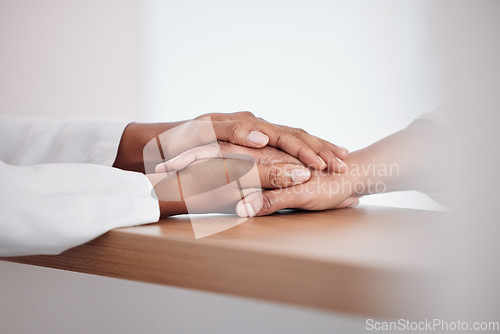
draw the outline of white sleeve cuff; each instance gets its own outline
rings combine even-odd
[[[105,123],[101,124],[99,131],[100,131],[99,138],[96,144],[96,150],[94,155],[90,163],[108,166],[112,166],[117,156],[118,148],[125,128],[131,123],[127,121],[120,121],[112,120]]]
[[[150,181],[144,174],[135,172],[126,172],[132,188],[132,196],[136,199],[132,202],[134,206],[131,208],[135,214],[135,219],[131,220],[130,225],[124,225],[127,226],[134,226],[149,223],[157,222],[160,217],[159,201],[155,197],[153,187]],[[125,227],[123,226],[116,226],[119,227]]]

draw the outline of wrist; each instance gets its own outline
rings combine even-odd
[[[352,197],[353,196],[361,196],[378,193],[382,193],[387,191],[387,185],[388,179],[387,177],[390,173],[385,165],[377,162],[373,157],[369,150],[367,148],[350,153],[348,158],[345,161],[348,167],[345,176],[345,182],[348,182]]]
[[[176,173],[171,174],[147,174],[145,175],[150,182],[157,199],[160,210],[160,218],[164,218],[175,215],[187,213],[187,209],[180,192],[176,175]]]
[[[149,141],[164,132],[181,123],[130,123],[124,130],[122,135],[113,167],[119,168],[121,169],[145,173],[145,163],[143,154],[144,148]],[[159,161],[152,161],[152,163],[161,163],[161,157],[153,157],[150,159],[155,159]]]
[[[184,202],[159,201],[160,213],[160,218],[164,219],[175,215],[186,214],[188,213],[187,208]]]

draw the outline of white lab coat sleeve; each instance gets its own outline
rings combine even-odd
[[[152,186],[146,176],[140,173],[124,171],[110,167],[88,164],[47,164],[27,166],[13,166],[0,162],[0,256],[12,256],[38,254],[55,254],[84,243],[112,229],[122,227],[154,222],[159,219],[159,203],[152,195]]]
[[[93,118],[75,118],[64,120],[56,120],[33,117],[25,118],[5,116],[0,116],[0,160],[11,165],[26,165],[46,163],[87,163],[111,166],[114,161],[123,131],[129,122],[120,120]]]
[[[114,162],[122,134],[128,122],[115,120],[80,118],[65,120],[52,120],[41,118],[24,118],[0,116],[0,256],[9,256],[39,254],[55,254],[86,242],[112,229],[122,227],[154,222],[160,219],[158,201],[152,197],[152,187],[149,181],[143,174],[124,171],[110,167]]]

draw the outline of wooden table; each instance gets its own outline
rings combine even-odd
[[[351,313],[378,316],[405,316],[414,303],[408,303],[418,292],[429,273],[427,263],[427,244],[446,213],[382,207],[359,207],[334,211],[281,213],[265,217],[254,218],[226,231],[201,239],[195,239],[189,219],[185,217],[165,219],[155,224],[114,230],[84,245],[74,248],[56,256],[27,256],[5,259],[10,261],[92,274],[201,290]],[[221,219],[216,216],[209,219]]]

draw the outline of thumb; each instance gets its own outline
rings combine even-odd
[[[300,207],[300,203],[298,203],[298,196],[294,196],[293,192],[285,191],[289,188],[282,188],[284,189],[279,189],[264,191],[261,193],[252,193],[239,202],[236,207],[236,213],[241,217],[250,217],[266,215],[270,214],[283,209],[289,208]]]

